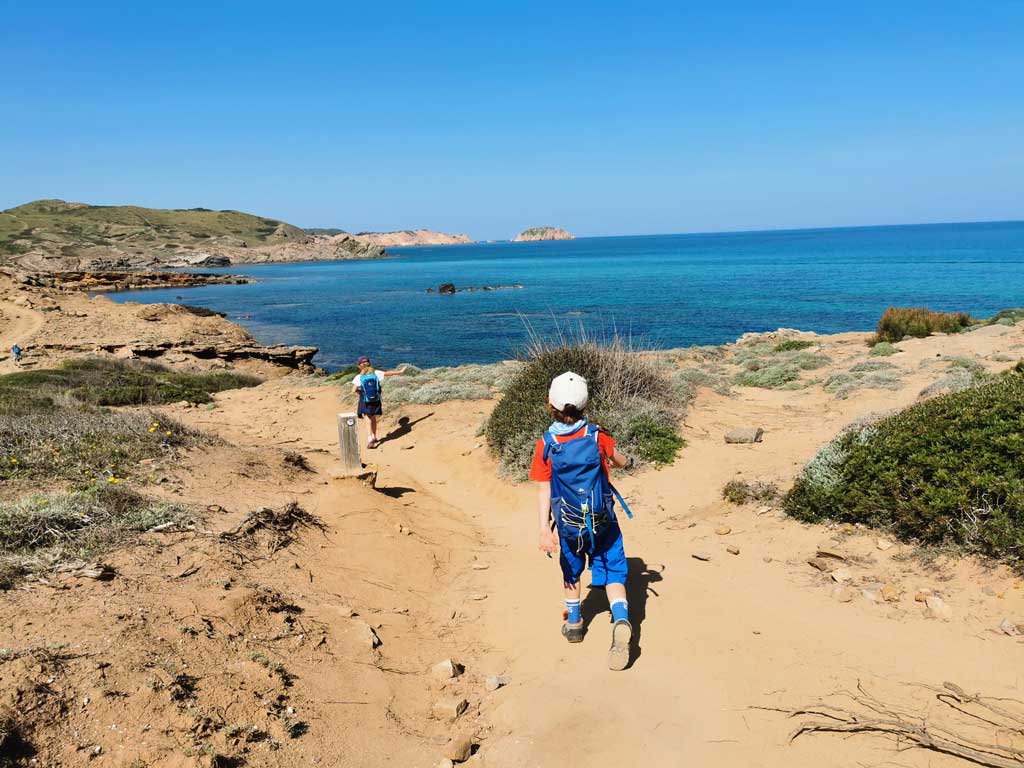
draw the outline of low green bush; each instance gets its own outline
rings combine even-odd
[[[801,339],[788,339],[776,345],[773,349],[775,353],[804,350],[810,347],[815,346],[815,342]]]
[[[992,317],[987,319],[986,323],[989,325],[998,324],[1012,326],[1024,319],[1024,308],[1012,308],[1002,310]]]
[[[485,434],[492,449],[500,459],[505,473],[518,478],[525,477],[537,441],[552,421],[546,407],[549,384],[554,377],[567,371],[573,371],[588,380],[590,396],[587,414],[591,423],[599,424],[614,436],[623,452],[640,460],[658,464],[671,463],[684,443],[679,433],[679,422],[684,404],[668,376],[647,357],[632,350],[619,339],[606,343],[583,339],[550,345],[535,344],[526,362],[504,389],[503,397],[495,407],[486,423]]]
[[[925,338],[935,332],[958,333],[971,326],[974,322],[970,315],[962,312],[954,313],[935,312],[925,308],[903,308],[891,307],[885,310],[877,326],[875,334],[869,342],[870,346],[883,341],[897,342],[907,337]]]
[[[933,544],[954,543],[978,552],[1020,563],[1024,550],[1024,375],[1012,372],[962,392],[936,397],[876,422],[852,426],[827,445],[808,463],[785,498],[785,510],[795,518],[813,523],[827,519],[886,528],[902,538]]]
[[[194,374],[175,371],[154,363],[95,358],[66,361],[57,368],[18,372],[0,377],[0,401],[16,408],[20,399],[41,400],[65,393],[78,402],[107,406],[157,405],[182,401],[205,403],[212,401],[211,394],[235,388],[257,386],[262,380],[252,376],[226,371]]]
[[[11,588],[18,578],[32,572],[48,570],[62,563],[79,560],[91,560],[114,548],[129,542],[137,534],[167,522],[185,523],[194,520],[193,514],[183,506],[166,502],[150,500],[133,491],[120,486],[96,486],[87,490],[27,496],[15,502],[0,502],[0,589]]]
[[[900,350],[891,343],[884,341],[874,343],[869,353],[874,356],[890,356],[898,353]]]
[[[722,498],[734,504],[741,505],[756,501],[764,503],[775,501],[779,495],[779,489],[774,483],[762,481],[747,481],[735,479],[730,481],[722,488]]]

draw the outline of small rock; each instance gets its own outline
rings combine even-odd
[[[925,599],[926,611],[926,615],[930,617],[948,621],[952,616],[952,610],[942,599],[936,595],[930,595]]]
[[[834,561],[823,558],[814,557],[808,559],[807,563],[821,572],[827,573],[833,570],[836,566],[836,562]]]
[[[928,597],[933,595],[933,590],[929,589],[920,589],[915,593],[914,600],[917,602],[926,602]]]
[[[999,625],[999,629],[1006,634],[1010,636],[1016,636],[1020,634],[1019,626],[1008,618],[1004,618]]]
[[[695,559],[706,562],[712,560],[711,555],[705,552],[697,552],[690,555]]]
[[[720,525],[715,529],[715,533],[722,536],[727,535],[732,531],[731,527],[727,525]]]
[[[490,567],[484,563],[473,563],[471,567],[475,570],[486,570]]]
[[[853,580],[853,575],[847,568],[840,568],[830,573],[833,580],[839,583],[847,583]]]
[[[462,666],[454,662],[450,659],[446,659],[432,666],[431,673],[435,678],[442,680],[446,680],[457,677],[462,672]]]
[[[774,559],[769,555],[765,555],[763,558],[763,562],[767,563],[771,563]]]
[[[455,721],[468,707],[469,703],[467,699],[457,696],[452,697],[446,697],[435,702],[432,709],[432,714],[439,719],[451,722]]]
[[[838,601],[844,603],[848,603],[852,601],[857,594],[857,590],[851,587],[845,586],[838,586],[833,591],[833,597]]]
[[[382,645],[382,641],[371,626],[364,622],[358,622],[357,630],[362,641],[372,649],[375,649]]]
[[[492,692],[498,690],[498,689],[507,685],[509,681],[507,677],[503,676],[497,676],[493,675],[487,677],[485,681],[485,690]]]
[[[736,428],[726,433],[724,439],[727,444],[749,444],[761,442],[764,432],[762,428],[758,427],[750,427],[746,428]]]
[[[841,561],[846,561],[847,555],[830,543],[822,543],[817,546],[816,552],[816,556],[822,558],[830,558]]]
[[[902,594],[902,589],[895,585],[887,582],[880,590],[880,594],[883,600],[887,602],[898,602]]]
[[[876,546],[878,550],[882,551],[886,551],[894,546],[893,542],[879,537],[876,541]]]
[[[735,546],[728,546],[726,551],[730,554],[735,555],[740,555],[740,549]]]
[[[401,447],[401,450],[411,450],[415,448],[415,445],[406,445]]]
[[[878,602],[880,598],[879,590],[873,589],[864,588],[860,590],[864,598],[873,603]]]
[[[990,586],[986,586],[981,589],[983,594],[994,597],[996,594],[995,590]]]
[[[763,506],[758,509],[756,513],[759,517],[767,514],[771,512],[772,508],[769,506]]]
[[[474,594],[470,594],[468,599],[475,601],[482,601],[488,598],[488,594],[479,593]]]
[[[468,759],[472,753],[473,741],[468,735],[457,735],[452,737],[446,746],[444,752],[444,757],[455,763],[461,763]]]

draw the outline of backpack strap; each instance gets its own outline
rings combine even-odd
[[[633,519],[633,514],[625,501],[617,489],[609,481],[609,486],[622,508],[625,512],[628,519]]]
[[[549,460],[550,451],[557,446],[557,441],[552,433],[545,431],[542,438],[544,442],[544,448],[542,458],[546,464]]]

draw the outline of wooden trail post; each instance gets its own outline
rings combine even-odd
[[[361,472],[363,468],[360,456],[357,417],[355,413],[341,413],[337,414],[340,456],[342,472],[356,474]]]

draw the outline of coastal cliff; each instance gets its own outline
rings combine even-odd
[[[451,234],[425,229],[417,229],[388,232],[363,232],[352,235],[353,239],[372,245],[387,247],[395,247],[431,245],[469,244],[475,241],[467,234]]]
[[[342,260],[380,258],[386,255],[383,247],[343,234],[332,236],[312,234],[285,222],[230,210],[188,209],[152,209],[133,206],[99,206],[56,200],[40,200],[0,212],[0,262],[31,271],[99,271],[153,269],[172,267],[208,267],[252,263]]]
[[[539,241],[548,240],[569,240],[574,239],[573,235],[567,231],[557,227],[541,226],[526,229],[513,238],[513,242]]]

